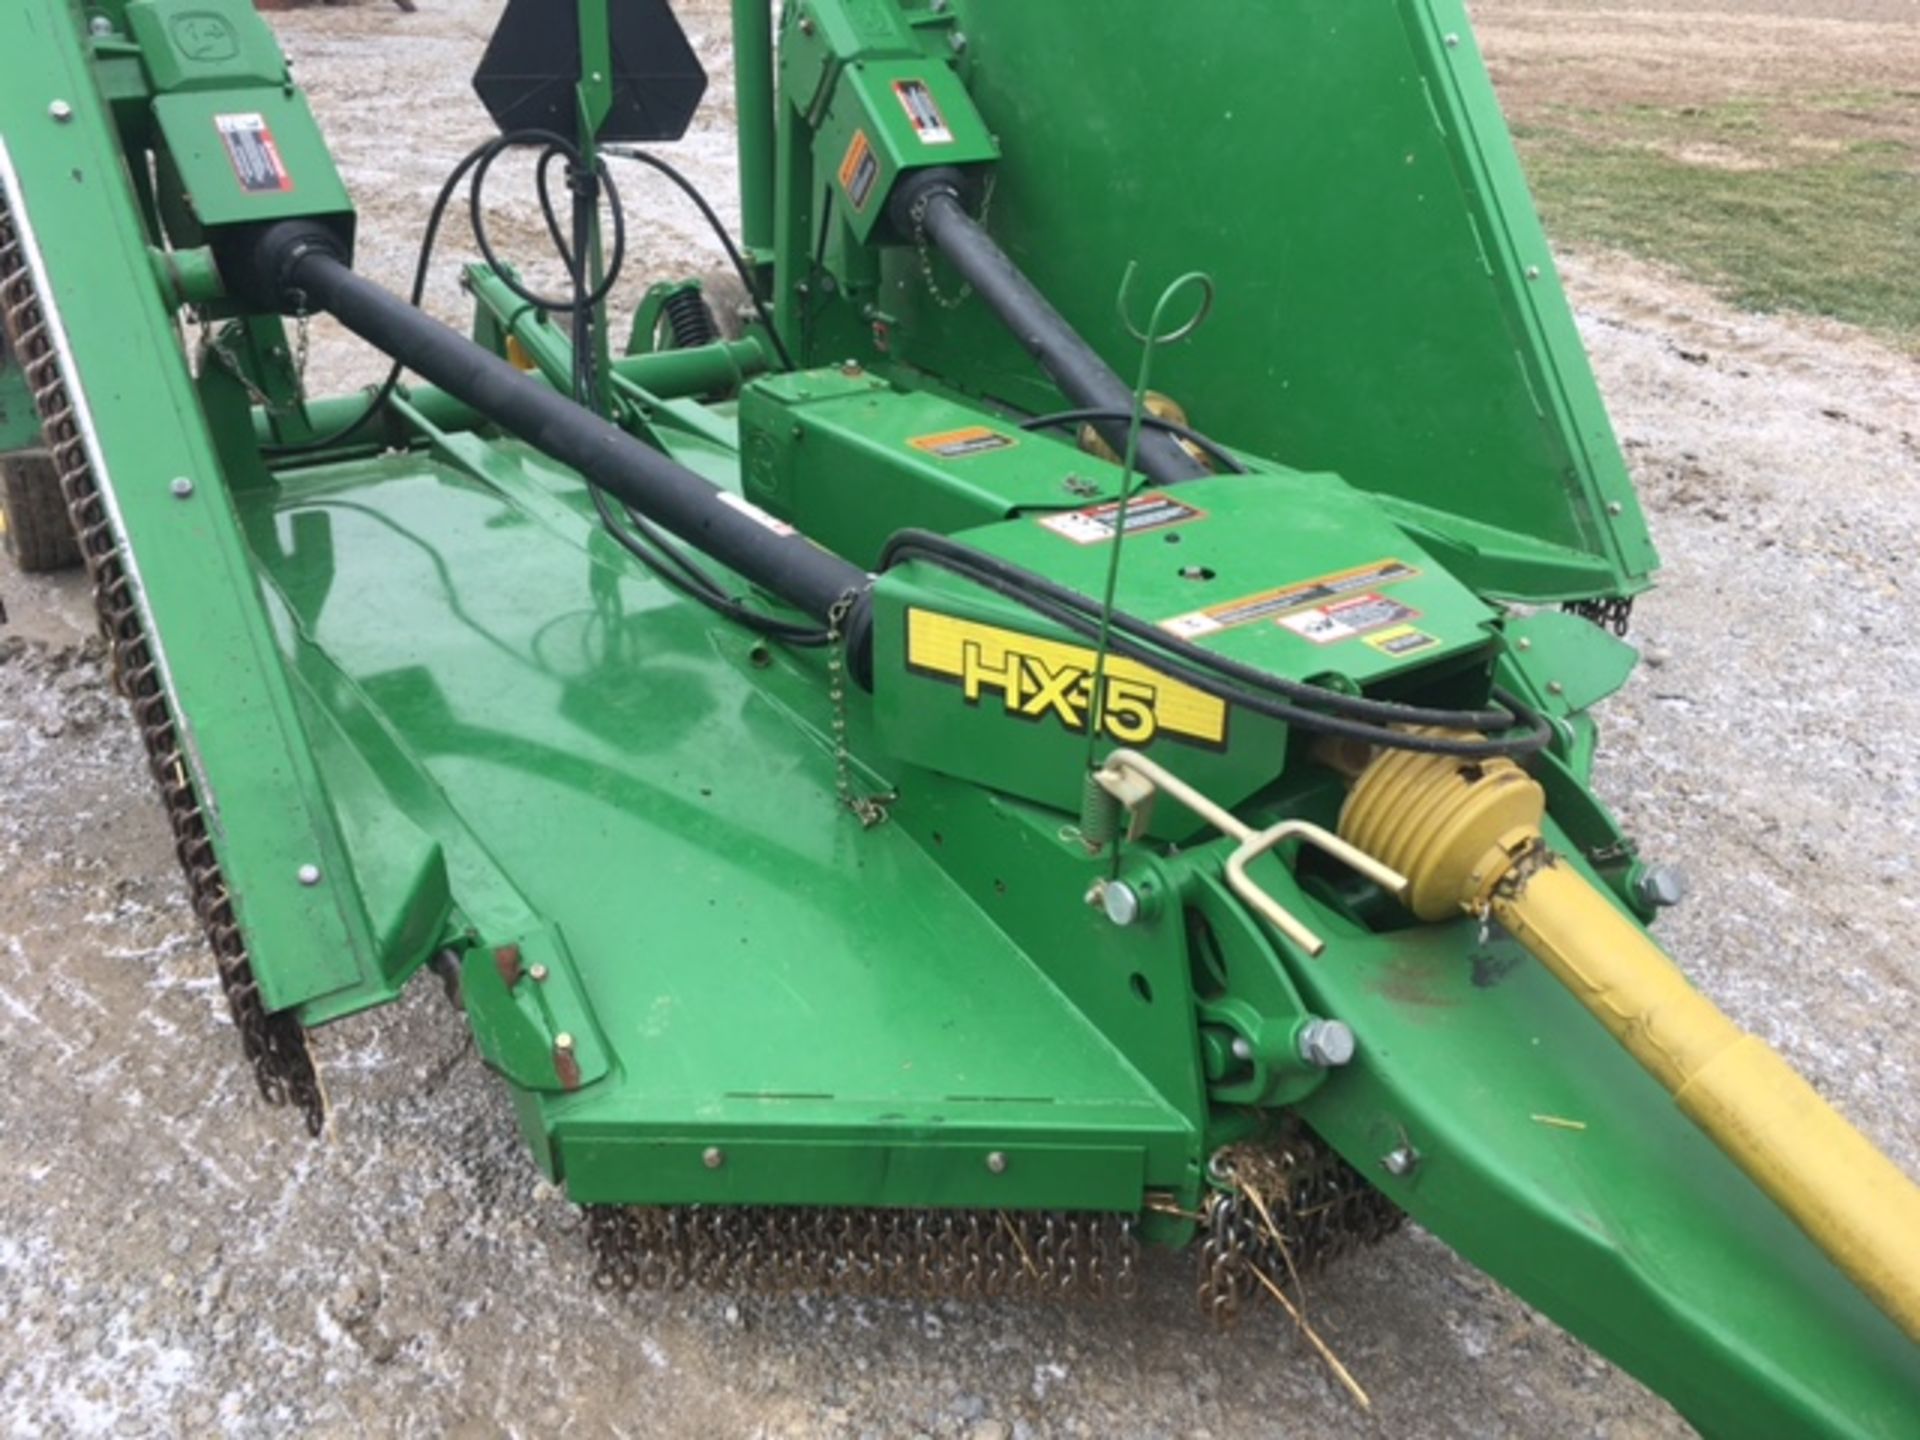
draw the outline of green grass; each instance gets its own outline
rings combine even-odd
[[[1920,156],[1906,139],[1920,121],[1920,95],[1891,92],[1704,107],[1630,106],[1607,111],[1560,108],[1513,129],[1549,233],[1560,242],[1621,249],[1669,264],[1754,311],[1801,310],[1861,325],[1920,355]]]

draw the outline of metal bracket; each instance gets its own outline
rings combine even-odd
[[[1288,820],[1257,831],[1153,761],[1134,751],[1124,749],[1113,752],[1094,776],[1095,782],[1130,812],[1130,836],[1139,831],[1139,818],[1159,792],[1167,793],[1224,834],[1240,842],[1226,862],[1227,883],[1236,896],[1310,957],[1317,957],[1326,948],[1323,939],[1269,894],[1246,872],[1250,862],[1292,839],[1310,844],[1337,859],[1399,898],[1406,893],[1407,878],[1310,821]]]

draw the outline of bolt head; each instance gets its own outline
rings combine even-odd
[[[1004,1174],[1008,1167],[1008,1159],[1003,1152],[995,1151],[989,1153],[985,1160],[986,1167],[992,1174]]]
[[[307,887],[317,886],[322,878],[322,872],[317,865],[309,863],[300,866],[297,872],[297,877],[300,884]]]
[[[195,488],[193,481],[189,477],[180,476],[172,479],[169,484],[170,492],[175,498],[184,499],[191,497]]]
[[[725,1151],[719,1147],[713,1146],[705,1149],[702,1156],[703,1165],[709,1169],[716,1170],[723,1167],[725,1163]]]
[[[58,123],[68,123],[72,118],[74,113],[71,104],[63,99],[56,99],[49,104],[48,113],[53,120]]]
[[[1405,1177],[1410,1175],[1417,1169],[1421,1158],[1418,1151],[1406,1144],[1395,1148],[1382,1157],[1381,1164],[1388,1173],[1397,1177]]]
[[[968,39],[963,32],[956,30],[949,35],[949,46],[955,54],[964,53],[968,47]]]
[[[95,15],[89,22],[89,33],[96,38],[103,38],[109,36],[113,33],[113,24],[105,15]]]
[[[1314,1019],[1303,1028],[1298,1039],[1299,1054],[1307,1063],[1321,1069],[1334,1068],[1346,1065],[1353,1059],[1356,1049],[1355,1037],[1350,1027],[1339,1020]]]
[[[571,1053],[575,1047],[574,1037],[568,1032],[560,1032],[554,1036],[553,1046],[556,1051],[562,1053]]]
[[[1461,42],[1461,38],[1458,33],[1450,32],[1444,36],[1444,43],[1447,48],[1451,49],[1458,48]]]
[[[1124,882],[1112,881],[1101,886],[1099,898],[1102,910],[1111,923],[1123,927],[1132,925],[1139,919],[1141,911],[1140,897],[1133,887]]]
[[[1686,898],[1688,887],[1684,872],[1673,865],[1652,865],[1645,869],[1636,882],[1636,893],[1643,903],[1652,908],[1669,908],[1677,905]]]
[[[1539,266],[1535,265],[1529,265],[1525,270],[1526,278],[1530,281],[1537,281],[1541,276],[1541,270]]]
[[[543,982],[548,979],[549,972],[547,967],[542,964],[536,964],[529,968],[528,974],[534,982]]]
[[[1240,1061],[1250,1061],[1253,1057],[1253,1048],[1250,1042],[1243,1036],[1235,1036],[1231,1042],[1230,1049],[1233,1056]]]

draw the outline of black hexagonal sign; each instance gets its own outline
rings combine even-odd
[[[580,41],[577,0],[509,0],[473,80],[475,91],[503,133],[523,129],[547,130],[577,141],[578,127],[574,88],[580,76]],[[676,140],[683,135],[704,94],[708,78],[667,0],[607,0],[613,80],[613,103],[598,136],[601,141],[652,142]]]

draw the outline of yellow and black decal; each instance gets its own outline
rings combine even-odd
[[[1014,446],[1017,442],[1014,438],[985,426],[972,426],[941,433],[911,438],[907,442],[912,448],[941,459],[962,459]]]
[[[954,616],[909,607],[907,614],[907,665],[914,672],[957,685],[969,706],[999,706],[1008,717],[1035,722],[1054,721],[1073,733],[1087,733],[1096,652],[1084,647],[1042,638]],[[1214,749],[1226,745],[1228,707],[1222,700],[1127,659],[1109,656],[1104,669],[1103,733],[1124,744],[1143,745],[1164,737]]]
[[[1366,643],[1383,654],[1396,659],[1425,651],[1442,644],[1438,637],[1410,626],[1400,625],[1366,637]]]
[[[863,210],[871,197],[879,176],[879,161],[864,130],[856,130],[838,172],[839,181],[855,211]]]

